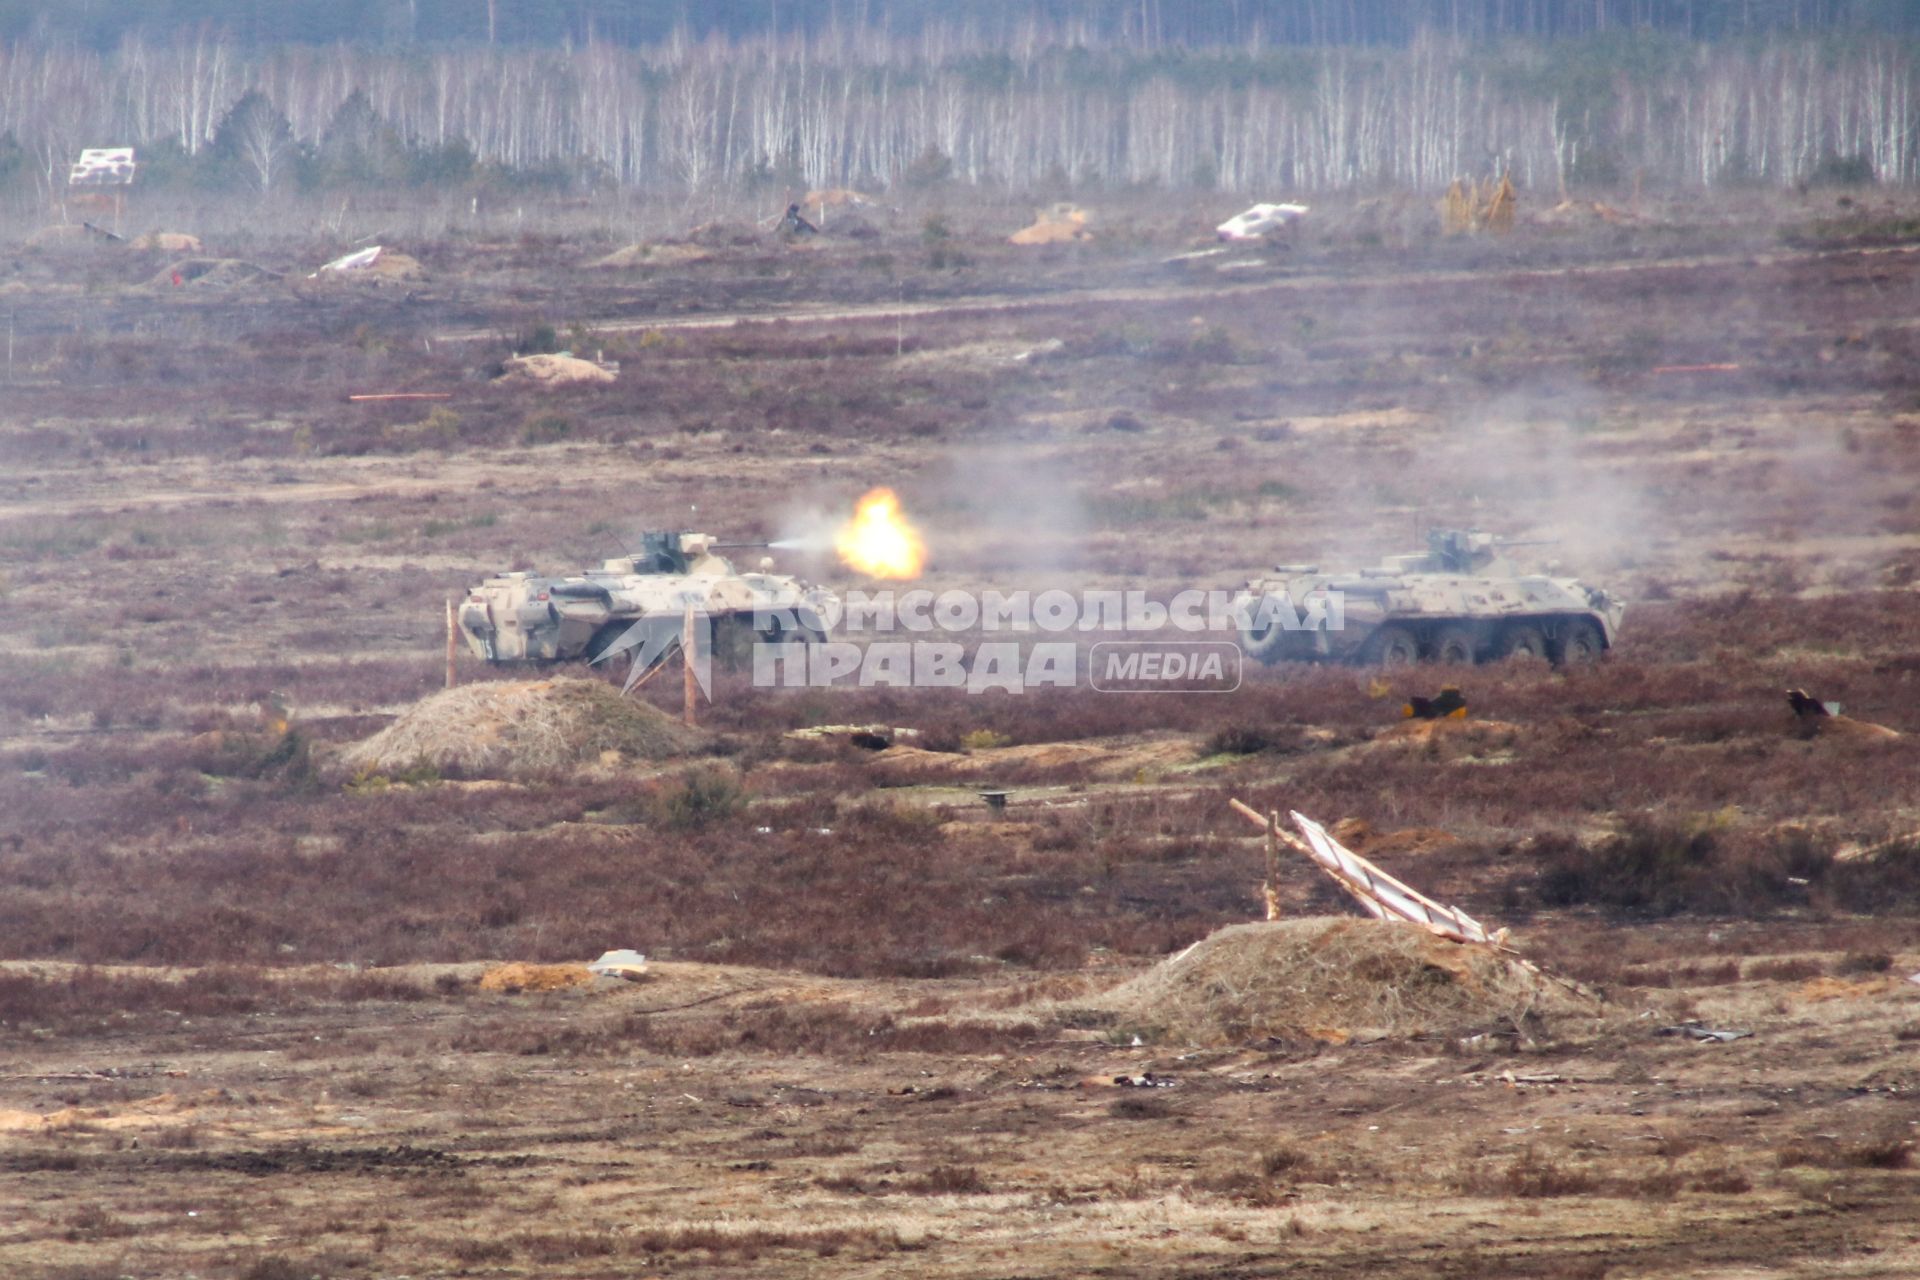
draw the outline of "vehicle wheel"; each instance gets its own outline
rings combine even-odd
[[[1598,662],[1605,650],[1603,635],[1598,625],[1588,619],[1581,618],[1571,621],[1566,627],[1562,635],[1559,647],[1559,663],[1566,666],[1580,666]]]
[[[750,666],[754,649],[761,642],[778,643],[779,631],[777,623],[767,632],[756,631],[746,616],[728,615],[713,619],[709,633],[712,657],[725,670],[740,670]]]
[[[1504,629],[1501,634],[1498,651],[1503,659],[1526,657],[1545,660],[1550,656],[1544,632],[1537,626],[1530,624],[1514,624]]]
[[[1401,626],[1385,626],[1376,631],[1368,640],[1362,650],[1362,660],[1367,664],[1390,668],[1413,666],[1419,659],[1419,645],[1413,632]]]
[[[590,665],[599,664],[606,653],[627,631],[631,623],[626,621],[607,624],[598,629],[589,640],[584,650],[584,657]]]
[[[1272,665],[1280,660],[1285,638],[1285,630],[1275,618],[1257,616],[1264,611],[1255,610],[1255,625],[1242,626],[1240,633],[1240,642],[1245,653],[1267,665]]]
[[[1466,626],[1448,626],[1440,629],[1435,635],[1431,643],[1431,655],[1434,661],[1446,665],[1470,665],[1475,662],[1478,649],[1474,632]]]

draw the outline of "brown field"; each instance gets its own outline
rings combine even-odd
[[[1878,1277],[1920,1275],[1914,1153],[1920,972],[1920,248],[1912,199],[1807,197],[1648,208],[1630,225],[1529,220],[1510,238],[1441,240],[1416,204],[1327,207],[1292,247],[1182,259],[1215,217],[1145,201],[1098,210],[1090,242],[1016,250],[1026,207],[904,211],[868,237],[721,236],[626,267],[593,266],[627,241],[576,211],[577,232],[449,229],[400,243],[425,276],[375,287],[307,282],[323,237],[238,232],[205,252],[267,267],[171,287],[168,259],[81,240],[0,254],[11,339],[0,431],[0,1274],[25,1280],[712,1276]],[[722,672],[693,757],[494,778],[343,771],[335,757],[440,685],[442,601],[490,568],[577,568],[650,526],[772,537],[885,483],[928,535],[930,588],[1233,588],[1278,560],[1369,561],[1450,523],[1557,541],[1530,552],[1631,601],[1618,650],[1587,671],[1513,663],[1458,673],[1259,668],[1230,696],[762,689]],[[1590,993],[1515,1000],[1431,962],[1407,975],[1361,945],[1295,1005],[1213,983],[1176,1015],[1114,992],[1175,951],[1260,912],[1261,849],[1227,797],[1357,824],[1352,843],[1424,890],[1512,930],[1521,953]],[[545,390],[493,382],[502,359],[533,344],[619,361],[616,383]],[[576,965],[618,946],[650,956],[648,980],[577,985],[559,968],[523,992],[480,981],[496,964]],[[1796,732],[1781,692],[1799,686],[1894,734]],[[1288,917],[1341,916],[1345,900],[1302,859],[1276,887]],[[916,745],[875,752],[789,730],[854,722],[917,728]],[[1455,678],[1469,719],[1410,731],[1397,706]],[[1656,1033],[1690,1021],[1752,1034],[1724,1044]],[[783,565],[840,588],[868,586],[821,558]],[[1478,996],[1405,1016],[1423,982]],[[445,400],[347,402],[364,392],[446,393]]]

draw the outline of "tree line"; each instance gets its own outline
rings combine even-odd
[[[483,180],[687,190],[740,186],[895,188],[955,182],[1006,189],[1207,188],[1255,196],[1336,190],[1439,189],[1457,177],[1505,174],[1536,190],[1640,182],[1669,188],[1920,180],[1920,41],[1779,35],[1739,42],[1700,42],[1642,32],[1490,45],[1426,34],[1402,46],[1143,48],[1125,43],[988,42],[947,27],[902,37],[867,27],[820,36],[684,39],[635,48],[599,42],[568,49],[472,47],[403,51],[348,45],[251,48],[213,33],[165,44],[126,39],[110,51],[32,42],[0,47],[0,183],[53,195],[82,146],[138,145],[146,183],[277,191]]]
[[[1405,44],[1424,31],[1459,38],[1556,37],[1631,30],[1666,32],[1696,39],[1827,29],[1909,34],[1920,30],[1920,10],[1908,0],[76,0],[51,6],[43,0],[0,0],[0,41],[71,42],[106,51],[128,37],[168,40],[209,30],[254,47],[290,43],[383,45],[657,43],[680,34],[691,38],[808,35],[868,26],[908,36],[943,26],[957,26],[984,40],[1006,42],[1035,27],[1080,39],[1155,47],[1216,43]]]

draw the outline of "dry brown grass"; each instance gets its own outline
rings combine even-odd
[[[490,969],[479,980],[478,986],[484,991],[507,993],[546,992],[592,985],[595,976],[582,964],[532,964],[521,962],[510,962]]]

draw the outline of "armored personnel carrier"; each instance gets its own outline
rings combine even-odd
[[[1480,530],[1430,530],[1427,552],[1387,557],[1379,567],[1345,572],[1322,572],[1317,565],[1277,565],[1274,577],[1253,579],[1237,601],[1244,652],[1265,662],[1327,660],[1386,666],[1405,666],[1423,660],[1464,665],[1526,654],[1566,666],[1594,661],[1613,645],[1625,605],[1605,591],[1570,578],[1518,573],[1502,552],[1512,545]]]
[[[724,654],[751,640],[809,642],[824,639],[838,601],[828,591],[770,571],[771,561],[763,561],[759,572],[740,572],[718,551],[766,544],[721,544],[702,532],[656,531],[643,534],[640,552],[607,560],[599,567],[574,576],[548,577],[520,571],[493,575],[470,589],[458,613],[458,625],[471,652],[493,663],[600,660],[606,655],[679,636],[689,607],[713,624],[715,649]]]

